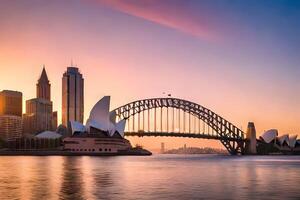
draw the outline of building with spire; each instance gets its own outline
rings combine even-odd
[[[42,73],[41,75],[36,86],[37,98],[45,99],[51,101],[51,85],[46,72],[45,67],[44,65],[43,68]]]
[[[57,126],[57,112],[53,112],[53,104],[51,100],[51,85],[46,72],[45,68],[44,66],[41,75],[36,86],[36,90],[37,98],[31,99],[26,101],[26,112],[23,116],[23,130],[25,134],[34,134],[34,135],[47,130],[55,130]]]
[[[84,80],[82,75],[77,67],[73,67],[71,63],[72,66],[67,68],[67,71],[63,74],[62,83],[62,123],[65,127],[69,127],[69,122],[72,121],[76,121],[82,123],[83,123],[84,113]]]

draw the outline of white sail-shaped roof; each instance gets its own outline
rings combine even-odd
[[[86,131],[86,129],[84,125],[76,121],[70,121],[72,134],[74,134],[76,132],[80,132],[82,133]]]
[[[123,120],[119,121],[116,125],[116,130],[123,138],[124,136],[125,127],[126,123],[126,120]]]
[[[110,127],[109,117],[110,117],[109,111],[110,103],[110,96],[105,96],[100,100],[98,101],[92,109],[90,113],[89,119],[87,120],[87,124],[86,124],[88,128],[93,127],[103,131],[108,131]]]
[[[288,134],[283,134],[285,135],[280,136],[277,138],[279,141],[280,145],[283,145],[285,141],[289,146],[289,138]]]
[[[116,122],[116,111],[111,111],[109,115],[110,117],[110,123],[111,121],[114,125]]]
[[[89,133],[91,127],[95,128],[102,131],[108,132],[109,136],[113,136],[114,135],[116,131],[123,137],[124,137],[124,132],[125,128],[126,120],[122,120],[117,123],[116,122],[116,113],[115,111],[109,112],[110,102],[110,96],[105,96],[95,104],[90,113],[90,115],[87,121],[86,125],[86,129]]]
[[[112,136],[113,136],[116,130],[116,127],[114,123],[110,122],[109,135]]]
[[[292,149],[293,148],[297,145],[296,144],[297,135],[292,135],[294,136],[289,136],[289,145]]]
[[[278,136],[278,131],[276,129],[273,129],[269,130],[263,133],[261,137],[266,143],[269,143],[273,140]]]

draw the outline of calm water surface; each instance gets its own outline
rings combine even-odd
[[[7,199],[132,199],[300,199],[300,156],[295,156],[284,157],[280,156],[248,157],[240,157],[209,155],[186,156],[180,155],[156,155],[148,157],[59,157],[0,157],[0,199]]]

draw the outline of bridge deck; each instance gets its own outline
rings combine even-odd
[[[245,141],[242,139],[232,138],[225,136],[210,135],[206,134],[186,133],[165,132],[125,132],[125,136],[129,136],[148,137],[150,136],[155,137],[183,137],[190,138],[209,139],[220,140],[235,141]]]

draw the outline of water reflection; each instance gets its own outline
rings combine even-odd
[[[83,195],[84,195],[82,191],[83,189],[83,175],[80,169],[81,167],[81,163],[82,157],[64,157],[64,161],[62,166],[63,172],[61,178],[62,182],[61,187],[59,194],[60,199],[85,199]]]
[[[12,157],[0,157],[0,193],[1,199],[119,199],[243,199],[260,199],[264,197],[271,199],[299,199],[300,195],[299,189],[300,179],[300,157],[241,157],[219,156],[165,156],[137,157]]]

